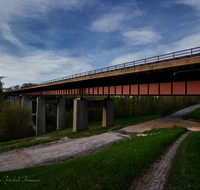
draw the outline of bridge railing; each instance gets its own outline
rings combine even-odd
[[[43,82],[37,84],[36,86],[37,86],[45,84],[53,83],[58,81],[62,81],[77,78],[82,77],[99,74],[107,72],[111,72],[113,71],[120,70],[132,67],[145,66],[143,65],[157,64],[163,62],[171,61],[174,60],[183,59],[196,56],[200,56],[200,47],[196,47],[194,48],[188,49],[170,53],[165,54],[157,56],[147,58],[133,61],[119,64],[110,66],[108,67],[101,68],[94,70],[84,72],[72,75],[59,78]]]

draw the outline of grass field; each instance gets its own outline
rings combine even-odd
[[[149,120],[159,117],[158,115],[154,115],[150,116],[146,116],[132,117],[115,119],[114,124],[113,126],[103,127],[102,126],[102,121],[88,124],[88,130],[83,131],[73,132],[73,128],[69,128],[62,130],[54,131],[50,133],[48,133],[44,135],[38,136],[22,139],[5,142],[0,143],[0,152],[7,150],[9,150],[26,147],[35,145],[59,140],[64,137],[73,138],[86,137],[99,134],[102,133],[113,130],[116,130],[132,124],[135,124]],[[44,139],[37,140],[36,138],[40,138],[42,137],[48,137],[50,138],[44,140]]]
[[[160,154],[165,152],[168,146],[172,144],[183,133],[187,131],[187,128],[173,126],[169,128],[152,130],[145,133],[152,134],[144,137],[136,136],[116,142],[106,149],[100,152],[84,157],[66,161],[58,164],[43,166],[39,166],[32,168],[28,168],[4,172],[0,172],[0,189],[40,189],[47,190],[62,189],[66,190],[68,189],[72,190],[85,189],[102,189],[111,190],[120,189],[118,190],[126,189],[130,186],[133,180],[136,176],[140,175],[144,168],[148,168],[149,165],[157,160]]]
[[[184,119],[190,119],[196,121],[200,121],[200,108],[195,109],[193,112],[192,112],[185,116]]]
[[[184,140],[178,153],[174,163],[172,167],[172,170],[170,176],[169,182],[166,188],[168,190],[179,190],[186,189],[199,190],[200,188],[200,132],[191,132]]]

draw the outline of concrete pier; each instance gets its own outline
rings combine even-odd
[[[65,127],[65,98],[60,98],[58,99],[57,108],[57,130],[64,129]]]
[[[80,99],[80,98],[74,100],[74,105],[73,124],[73,129],[74,133],[76,131],[84,130],[88,128],[88,108],[97,108],[101,107],[103,108],[102,123],[102,127],[111,126],[109,125],[114,125],[114,100],[108,97],[109,98],[103,99],[105,100],[100,100],[88,101],[84,99]]]
[[[37,103],[36,118],[36,136],[45,134],[46,132],[46,128],[45,113],[45,98],[39,97],[37,99]]]
[[[111,126],[109,125],[114,125],[114,100],[110,98],[106,98],[108,99],[104,99],[105,103],[105,107],[103,107],[102,123],[102,127]]]
[[[74,106],[73,123],[73,129],[74,133],[76,131],[84,130],[88,128],[88,104],[87,100],[78,98],[74,100]]]
[[[27,105],[25,106],[29,107],[29,98],[25,96],[23,96],[22,99],[21,103],[23,103],[20,105]]]
[[[11,101],[13,104],[14,106],[15,102],[15,97],[13,96],[8,96],[7,99]]]
[[[25,96],[23,96],[21,100],[21,105],[26,105],[30,110],[31,108],[31,115],[32,113],[32,101],[29,100],[29,97]]]
[[[14,106],[17,106],[15,105],[20,104],[20,97],[19,96],[15,96],[14,99]]]

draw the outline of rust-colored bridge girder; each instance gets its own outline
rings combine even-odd
[[[78,74],[73,77],[61,80],[51,81],[45,82],[39,85],[10,92],[10,95],[35,95],[39,96],[44,95],[200,95],[200,47],[190,49],[154,57],[109,67],[101,69],[101,72],[96,72],[99,70],[91,71],[88,75],[84,76]]]

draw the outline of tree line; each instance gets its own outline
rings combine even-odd
[[[200,102],[200,96],[111,96],[112,99],[114,99],[114,115],[115,119],[117,118],[132,117],[141,116],[154,115],[158,115],[161,117],[165,116],[179,109],[192,105],[196,104]],[[46,119],[47,131],[51,131],[56,130],[56,117],[57,119],[56,110],[56,104],[46,104]],[[65,109],[66,111],[66,128],[71,128],[73,125],[73,100],[78,96],[64,96],[66,101]],[[88,108],[88,122],[102,121],[102,116],[103,108]],[[108,96],[85,96],[83,97],[89,101],[92,100],[102,100]]]

